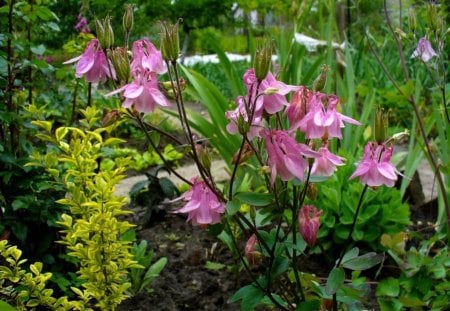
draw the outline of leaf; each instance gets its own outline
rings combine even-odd
[[[167,259],[166,257],[162,257],[151,266],[147,271],[144,277],[144,279],[141,285],[140,290],[141,290],[147,287],[160,273],[163,269],[167,263]]]
[[[265,206],[269,205],[272,201],[272,195],[270,194],[265,193],[245,192],[240,192],[235,194],[235,198],[239,200],[244,203],[255,206]]]
[[[207,261],[205,265],[205,268],[209,270],[220,270],[226,267],[226,265],[221,263],[209,261]]]
[[[380,263],[384,258],[384,254],[377,254],[374,252],[370,252],[368,253],[349,260],[346,262],[342,264],[342,266],[348,269],[353,270],[366,270]]]
[[[318,300],[308,300],[306,301],[301,303],[297,306],[296,310],[299,311],[313,311],[320,310],[320,301]]]
[[[42,128],[48,132],[51,132],[52,126],[52,122],[48,121],[40,121],[34,120],[36,121],[31,121],[31,124],[35,125]]]
[[[381,280],[378,284],[377,288],[376,289],[376,296],[381,296],[396,297],[398,296],[400,291],[399,280],[391,277],[389,277],[389,278]]]
[[[5,311],[17,311],[17,309],[16,309],[7,303],[3,301],[0,300],[0,310]]]
[[[237,200],[233,200],[228,202],[227,201],[226,207],[227,213],[231,216],[235,214],[240,209],[241,205]]]
[[[55,134],[55,136],[58,142],[62,140],[67,134],[68,132],[68,128],[64,127],[59,127],[61,128],[56,129]]]
[[[331,270],[331,271],[327,279],[325,290],[326,294],[331,295],[335,294],[343,284],[344,283],[345,275],[344,269],[341,267],[338,268],[336,267]]]
[[[414,297],[400,297],[399,300],[402,303],[404,307],[411,308],[417,307],[426,306],[426,302],[422,301],[420,298]]]
[[[262,300],[265,295],[258,287],[252,284],[245,286],[238,290],[229,300],[229,302],[235,302],[239,300],[242,300],[241,305],[241,310],[244,311],[249,311],[253,310],[256,305]]]
[[[44,54],[46,49],[44,45],[42,44],[39,45],[34,47],[32,47],[30,48],[32,52],[33,53],[37,55],[42,55]]]
[[[348,261],[349,260],[353,259],[357,257],[359,253],[359,248],[357,247],[355,247],[350,250],[343,256],[342,263],[344,263]]]

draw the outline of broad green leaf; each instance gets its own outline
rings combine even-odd
[[[374,252],[370,252],[368,253],[349,260],[344,263],[342,263],[342,266],[348,269],[353,270],[365,270],[370,268],[378,264],[383,260],[384,256],[384,254],[377,254]]]
[[[303,302],[298,305],[296,310],[299,311],[315,311],[320,309],[320,300],[310,300]]]
[[[342,263],[344,263],[358,256],[359,252],[359,248],[357,247],[355,247],[350,250],[343,256]]]
[[[231,200],[233,201],[229,201],[226,206],[227,213],[231,216],[235,214],[240,209],[241,205],[237,200]]]
[[[57,141],[61,141],[67,134],[69,130],[67,129],[69,128],[63,127],[58,127],[60,128],[56,129],[55,134],[55,138],[56,136]]]
[[[0,301],[0,310],[5,311],[17,311],[17,309],[8,304],[8,303],[1,300]]]
[[[376,295],[379,296],[397,297],[400,291],[399,280],[391,277],[389,277],[389,278],[381,280],[378,284],[376,290]]]
[[[264,193],[244,192],[240,192],[235,194],[235,198],[241,201],[241,202],[256,206],[265,206],[269,205],[272,201],[272,195],[270,194]]]
[[[48,132],[51,132],[52,126],[52,122],[48,121],[40,121],[34,120],[36,121],[31,121],[31,124],[35,125],[41,128],[42,128]]]
[[[426,302],[416,297],[400,297],[399,300],[403,305],[404,307],[411,308],[426,306]]]
[[[344,269],[341,267],[336,267],[331,270],[331,271],[327,279],[325,290],[326,294],[331,295],[335,294],[343,284],[344,283],[345,275]]]
[[[235,302],[239,300],[242,300],[241,305],[241,310],[244,311],[249,311],[253,310],[256,305],[262,300],[265,295],[258,287],[252,284],[245,286],[238,290],[229,300],[231,302]]]

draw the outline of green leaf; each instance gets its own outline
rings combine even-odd
[[[240,192],[235,194],[235,198],[241,201],[241,202],[256,206],[265,206],[269,205],[272,201],[272,195],[267,193],[244,192]]]
[[[1,300],[0,301],[0,310],[5,311],[16,311],[18,310],[7,303]]]
[[[52,126],[52,122],[48,121],[31,121],[31,124],[35,125],[42,128],[48,132],[51,132]]]
[[[34,47],[32,47],[30,48],[32,52],[33,53],[37,55],[42,55],[44,54],[46,49],[44,45],[42,44],[39,45]]]
[[[377,254],[373,252],[368,253],[349,260],[342,264],[342,266],[348,269],[353,270],[366,270],[378,264],[383,260],[384,256],[384,254]]]
[[[296,309],[298,311],[315,311],[320,309],[320,301],[318,300],[309,300],[299,304]]]
[[[359,248],[357,247],[355,247],[350,250],[343,256],[342,263],[344,263],[348,261],[349,260],[353,259],[357,257],[359,253]]]
[[[400,291],[399,281],[400,280],[389,277],[389,278],[381,280],[378,284],[377,288],[376,289],[376,296],[381,296],[396,297],[398,296]]]
[[[426,306],[426,302],[422,301],[420,298],[414,297],[400,297],[399,300],[402,303],[404,307],[411,308],[417,307]]]
[[[140,290],[141,290],[147,287],[160,273],[163,269],[167,263],[167,259],[166,257],[162,257],[151,266],[147,271],[144,277],[144,279],[141,285]]]
[[[336,267],[331,270],[331,271],[327,279],[325,290],[326,294],[331,295],[335,294],[343,284],[344,283],[345,275],[344,269],[341,267],[338,268]]]
[[[236,200],[232,200],[232,201],[227,202],[226,208],[227,212],[230,216],[234,215],[235,213],[239,211],[240,207],[240,203]]]
[[[205,268],[209,270],[220,270],[226,267],[226,265],[221,263],[209,261],[207,261],[205,265]]]
[[[55,138],[56,136],[57,141],[61,141],[67,134],[68,132],[68,128],[64,127],[59,127],[61,128],[56,129],[55,134]]]
[[[241,305],[241,310],[244,311],[249,311],[253,310],[256,305],[262,300],[265,295],[259,288],[252,284],[245,286],[238,290],[229,300],[229,302],[235,302],[239,300],[242,300]]]

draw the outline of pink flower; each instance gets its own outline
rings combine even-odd
[[[240,96],[236,99],[237,107],[234,111],[227,111],[225,114],[227,119],[231,122],[226,126],[227,130],[230,134],[234,134],[239,133],[239,122],[242,122],[241,126],[249,127],[246,133],[248,138],[251,140],[255,137],[259,136],[259,132],[261,131],[262,125],[262,114],[259,112],[255,112],[252,119],[252,124],[250,125],[249,117],[247,113],[247,109],[244,98]]]
[[[244,73],[244,83],[247,89],[247,99],[253,103],[256,99],[255,111],[262,111],[264,109],[267,113],[272,114],[279,112],[282,108],[288,104],[285,96],[290,92],[298,89],[298,87],[284,84],[283,82],[277,81],[271,72],[268,73],[265,79],[260,82],[259,89],[256,88],[258,83],[253,68],[251,68]]]
[[[244,254],[248,261],[251,265],[254,265],[258,263],[261,257],[261,253],[255,249],[258,242],[257,238],[255,234],[252,234],[251,236],[246,243]]]
[[[63,63],[66,64],[77,62],[75,76],[79,78],[84,75],[87,81],[93,83],[104,82],[108,77],[116,80],[116,76],[113,65],[109,62],[110,66],[107,65],[109,61],[100,46],[98,39],[92,39],[89,43],[86,49],[83,54],[77,57]]]
[[[308,165],[308,161],[303,157],[317,157],[319,154],[312,150],[307,146],[298,142],[286,132],[279,130],[271,131],[263,130],[262,135],[265,139],[266,146],[268,157],[268,163],[271,169],[271,184],[275,183],[276,176],[279,175],[282,180],[285,181],[289,180],[295,177],[300,180],[304,180],[304,172]]]
[[[170,103],[164,95],[159,89],[156,73],[148,71],[144,73],[137,73],[135,76],[133,81],[114,91],[107,94],[106,96],[110,96],[122,92],[125,99],[121,106],[128,108],[132,106],[139,112],[147,113],[153,111],[156,105],[167,107],[171,105]]]
[[[432,57],[437,56],[437,54],[432,47],[430,41],[425,38],[420,38],[417,47],[413,53],[411,57],[411,58],[415,58],[419,57],[421,58],[423,62],[428,62]]]
[[[311,247],[315,245],[320,224],[320,217],[323,212],[322,210],[318,211],[316,207],[312,205],[305,205],[300,208],[298,218],[299,227],[300,233],[307,244]]]
[[[310,102],[313,95],[313,91],[304,86],[300,86],[298,91],[293,94],[291,101],[285,111],[285,112],[292,127],[303,119],[303,118],[309,110]]]
[[[378,144],[370,141],[365,148],[363,158],[355,171],[349,178],[352,179],[359,176],[360,182],[371,187],[377,187],[384,184],[389,187],[393,187],[397,179],[397,175],[399,173],[390,161],[394,147],[387,147],[383,144]]]
[[[330,137],[342,138],[341,130],[344,126],[344,121],[351,124],[360,125],[359,122],[336,111],[336,109],[339,99],[336,95],[327,95],[317,92],[311,97],[309,104],[309,110],[302,120],[293,126],[291,126],[291,130],[299,129],[306,134],[306,138],[310,139],[321,138],[326,134]]]
[[[340,166],[344,165],[343,160],[346,160],[343,158],[335,155],[330,152],[326,146],[320,148],[317,152],[321,155],[316,158],[313,165],[311,169],[311,174],[313,175],[326,176],[330,176],[337,170],[336,166]]]
[[[133,75],[144,71],[148,71],[155,72],[161,74],[166,73],[167,69],[163,61],[161,53],[149,40],[145,39],[134,41],[132,49],[133,56],[133,60],[131,64],[131,71]]]
[[[221,215],[225,209],[225,204],[219,200],[215,194],[208,187],[204,181],[198,181],[195,177],[191,189],[182,195],[181,198],[188,202],[184,207],[174,212],[177,213],[188,213],[188,221],[192,220],[192,225],[202,225],[219,223],[221,219]]]

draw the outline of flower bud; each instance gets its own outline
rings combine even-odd
[[[409,24],[409,26],[410,30],[414,33],[417,28],[417,21],[415,12],[413,8],[411,7],[409,10],[408,20]]]
[[[130,33],[133,27],[134,19],[134,11],[133,13],[134,6],[131,4],[125,4],[125,11],[123,17],[123,28],[125,32],[126,33]]]
[[[258,81],[261,81],[265,79],[269,71],[271,62],[272,53],[272,49],[270,45],[266,42],[265,42],[262,47],[256,49],[254,57],[254,72],[256,77]]]
[[[211,156],[209,152],[207,147],[202,144],[201,142],[197,142],[195,147],[196,149],[197,156],[199,157],[200,162],[208,172],[211,168]]]
[[[241,114],[240,114],[237,121],[238,130],[241,135],[244,135],[249,132],[250,128],[250,126],[249,124]]]
[[[173,25],[167,25],[163,23],[163,27],[161,35],[161,50],[162,56],[164,60],[174,62],[178,59],[179,53],[179,38],[178,27],[179,21]]]
[[[316,200],[318,194],[318,190],[316,184],[310,183],[309,182],[306,191],[306,195],[309,199],[314,200]]]
[[[298,218],[299,228],[301,235],[306,243],[311,247],[315,245],[320,224],[320,217],[324,211],[318,211],[316,207],[312,205],[305,205],[300,208]]]
[[[322,65],[320,74],[319,75],[315,80],[313,84],[313,87],[314,91],[319,92],[323,90],[326,83],[326,77],[328,69],[329,68],[325,65]]]
[[[120,47],[113,50],[112,51],[110,55],[111,59],[113,65],[119,80],[127,82],[130,78],[130,66],[127,54],[127,51],[123,48]]]
[[[388,120],[388,115],[380,108],[378,108],[375,113],[374,132],[374,137],[375,141],[379,144],[383,143],[387,138]]]
[[[250,265],[255,265],[259,263],[261,258],[261,254],[260,252],[256,250],[256,247],[258,242],[257,238],[255,234],[253,234],[248,240],[246,244],[244,253]]]
[[[427,17],[428,27],[432,30],[430,31],[436,32],[438,29],[438,21],[440,17],[438,16],[437,7],[436,5],[430,4],[429,4],[427,8]]]
[[[102,21],[101,21],[97,19],[95,21],[97,33],[97,37],[99,41],[101,46],[103,49],[107,49],[111,47],[114,43],[114,35],[113,30],[111,24],[109,15]]]
[[[114,109],[105,114],[102,120],[102,127],[107,127],[111,125],[120,119],[120,113],[118,110]]]

